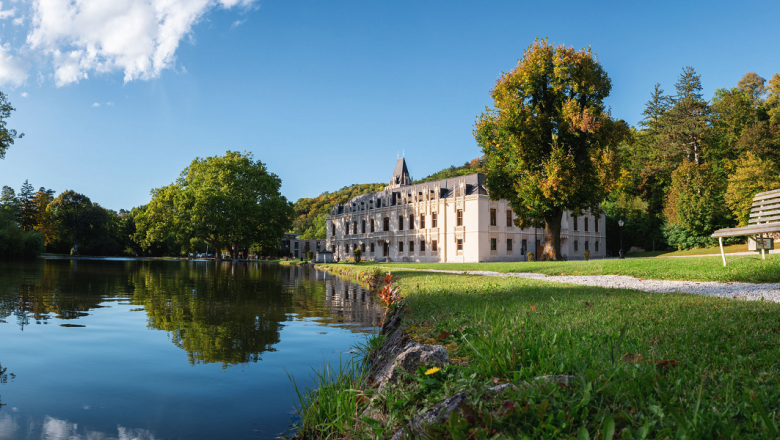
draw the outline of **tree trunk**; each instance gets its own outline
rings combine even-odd
[[[561,259],[560,242],[560,236],[562,217],[563,212],[559,210],[554,211],[544,217],[545,223],[545,233],[544,256],[551,260],[557,260]]]
[[[74,244],[73,251],[74,255],[78,255],[78,246],[79,242],[77,234],[76,236],[75,228],[73,232]]]

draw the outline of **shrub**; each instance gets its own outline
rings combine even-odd
[[[590,259],[590,252],[589,250],[585,250],[583,254],[585,261],[589,261]]]
[[[3,229],[0,229],[0,258],[34,258],[40,255],[45,249],[43,236],[37,232],[26,232],[16,225],[10,225]]]
[[[531,262],[535,261],[535,257],[533,252],[528,252],[528,261]]]
[[[312,251],[306,251],[307,259],[311,260],[314,259],[314,252]]]
[[[360,248],[356,248],[354,251],[354,259],[355,263],[360,263],[362,254],[362,249]]]

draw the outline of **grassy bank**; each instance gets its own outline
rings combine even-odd
[[[626,275],[644,279],[678,280],[733,282],[766,283],[780,282],[780,257],[772,255],[765,260],[743,259],[732,262],[723,267],[721,257],[619,259],[579,261],[542,262],[451,263],[381,263],[365,262],[360,265],[379,265],[391,268],[435,269],[442,270],[471,271],[475,270],[501,272],[521,272],[542,273],[548,275]]]
[[[626,254],[626,258],[631,258],[660,257],[694,256],[701,255],[705,255],[720,254],[720,249],[718,245],[713,247],[699,248],[675,251],[651,251]],[[724,246],[724,252],[727,253],[749,252],[747,243],[742,244],[739,244]]]
[[[435,431],[441,438],[493,438],[497,436],[540,438],[777,438],[780,407],[780,367],[777,360],[780,347],[780,304],[731,300],[683,294],[655,294],[526,280],[405,271],[399,268],[393,272],[405,299],[403,326],[418,341],[445,345],[455,365],[426,376],[421,373],[379,395],[370,407],[385,414],[377,423],[359,417],[374,392],[359,373],[329,392],[355,403],[350,413],[341,415],[342,425],[326,427],[330,434],[356,438],[387,435],[433,404],[464,390],[467,394],[467,406]],[[485,388],[509,381],[518,387],[495,396],[485,393]],[[533,380],[544,375],[574,375],[567,385]],[[341,272],[363,269],[338,267]]]

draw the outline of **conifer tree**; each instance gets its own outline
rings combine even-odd
[[[685,159],[695,164],[701,164],[703,157],[703,149],[709,133],[709,122],[710,110],[709,103],[703,99],[701,81],[700,77],[691,66],[686,66],[675,85],[677,94],[673,99],[674,105],[661,119],[660,126],[663,156],[659,159],[679,165]]]
[[[35,201],[35,195],[34,188],[26,179],[19,194],[20,216],[20,222],[24,231],[28,231],[33,230],[36,221],[37,213],[37,207]]]

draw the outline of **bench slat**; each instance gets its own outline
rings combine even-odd
[[[770,190],[765,192],[757,193],[756,196],[762,196],[766,195],[779,194],[780,196],[780,189],[773,189],[775,190]]]
[[[778,198],[772,198],[759,201],[754,201],[751,206],[754,207],[759,206],[763,206],[780,203],[780,197]]]
[[[772,217],[753,218],[749,220],[750,225],[751,224],[758,223],[764,222],[762,223],[772,222],[776,222],[780,220],[780,216],[770,216]]]
[[[760,212],[765,210],[780,209],[780,203],[776,203],[778,204],[770,205],[754,206],[751,208],[751,212]]]
[[[773,232],[780,232],[780,222],[757,225],[753,225],[745,227],[731,228],[723,229],[715,231],[712,235],[713,238],[723,237],[752,235]]]
[[[753,199],[753,201],[757,201],[774,198],[780,197],[780,190],[773,190],[775,191],[771,191],[763,193],[756,194]]]
[[[751,218],[758,217],[767,217],[771,215],[780,214],[780,210],[772,210],[760,211],[756,212],[756,210],[753,210],[750,215]],[[780,205],[777,206],[780,207]]]

